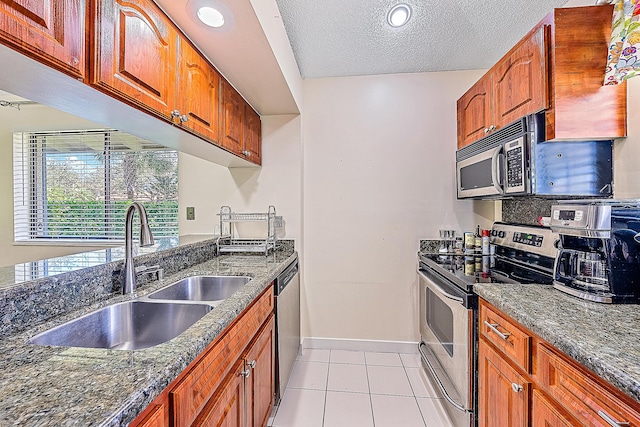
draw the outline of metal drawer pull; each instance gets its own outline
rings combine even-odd
[[[611,426],[614,427],[618,427],[628,426],[632,425],[628,422],[619,422],[615,420],[603,411],[601,409],[599,412],[598,410],[598,415],[604,420]]]
[[[239,376],[241,376],[245,378],[248,378],[250,374],[250,370],[246,369],[247,370],[242,370],[239,374]]]
[[[523,391],[523,386],[519,384],[514,383],[513,382],[511,386],[514,392],[518,393]]]
[[[256,365],[256,360],[251,360],[253,361],[247,362],[247,365],[252,369],[254,369]]]
[[[485,320],[484,319],[484,324],[487,326],[501,338],[506,341],[510,336],[511,334],[507,332],[508,333],[502,333],[496,328],[500,325],[498,324],[492,324]]]

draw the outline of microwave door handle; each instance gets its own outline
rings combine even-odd
[[[504,190],[502,184],[502,162],[503,156],[501,152],[502,147],[497,147],[494,152],[492,158],[491,168],[492,176],[492,182],[495,188],[498,192],[498,194],[504,194]]]

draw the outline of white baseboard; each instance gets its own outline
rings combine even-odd
[[[418,353],[418,342],[367,340],[350,339],[332,338],[321,338],[307,337],[303,339],[302,349],[320,349],[339,350],[362,351],[380,352],[401,353],[411,354]]]

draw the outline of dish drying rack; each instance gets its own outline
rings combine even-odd
[[[217,240],[218,253],[244,252],[247,253],[264,253],[266,256],[270,250],[275,250],[277,238],[276,231],[276,227],[281,223],[282,217],[277,217],[275,206],[269,205],[267,212],[251,213],[241,213],[233,212],[229,206],[222,206],[218,215],[220,218],[220,233],[223,237]],[[242,222],[261,222],[265,223],[266,229],[266,238],[237,238],[234,223],[240,223]]]

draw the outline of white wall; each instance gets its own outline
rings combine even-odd
[[[179,224],[180,234],[212,234],[219,221],[217,215],[222,205],[227,205],[237,212],[266,212],[269,205],[275,205],[278,214],[283,216],[285,223],[285,234],[279,237],[295,240],[298,248],[301,244],[301,184],[302,180],[300,128],[301,117],[297,115],[262,116],[263,151],[262,156],[263,168],[229,169],[186,154],[179,154]],[[186,221],[186,206],[195,207],[195,220]],[[240,234],[240,237],[254,237]]]
[[[97,249],[103,246],[93,246],[89,248],[85,246],[41,245],[14,245],[13,214],[13,163],[12,152],[13,138],[12,133],[16,131],[39,130],[86,129],[102,128],[102,126],[59,111],[43,105],[25,105],[19,110],[14,108],[0,107],[0,267],[30,261],[44,259]]]
[[[416,256],[421,238],[436,237],[439,227],[470,231],[479,220],[484,226],[493,220],[493,202],[487,206],[477,202],[477,210],[489,217],[475,216],[473,202],[455,200],[454,154],[456,149],[456,101],[485,71],[462,71],[457,72],[368,76],[308,80],[304,82],[303,140],[304,144],[304,243],[303,336],[315,337],[413,341],[418,340]]]
[[[627,81],[628,100],[627,117],[627,137],[614,141],[614,193],[615,197],[621,199],[636,198],[640,198],[640,76]]]

